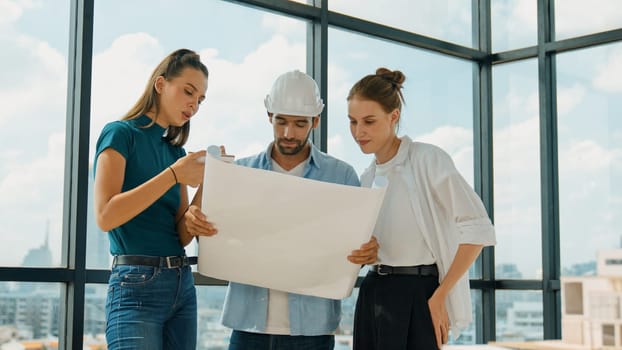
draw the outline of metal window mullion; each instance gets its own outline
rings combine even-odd
[[[325,21],[321,17],[326,17],[327,23],[334,27],[373,37],[424,49],[450,56],[472,60],[479,60],[484,58],[483,54],[473,48],[400,29],[387,25],[335,12],[328,11],[328,3],[321,0],[313,0],[314,6],[302,4],[293,1],[279,0],[224,0],[226,1],[303,19]]]
[[[475,190],[481,197],[491,219],[494,217],[493,190],[493,141],[492,90],[492,65],[490,59],[485,59],[474,63],[473,86],[473,121],[474,139],[474,176]],[[491,57],[491,7],[490,0],[473,0],[473,37],[475,46],[487,57]],[[477,343],[486,343],[496,338],[495,288],[482,288],[482,319],[477,321],[476,336]],[[479,263],[481,267],[482,281],[487,282],[494,281],[494,247],[487,247],[482,252],[479,258]]]
[[[313,143],[326,153],[327,149],[327,118],[329,106],[327,102],[328,92],[327,52],[328,24],[328,0],[315,0],[315,6],[320,6],[320,17],[319,22],[314,19],[309,25],[307,40],[307,72],[314,78],[318,85],[320,90],[320,96],[324,102],[325,106],[320,116],[320,123],[318,128],[313,131],[312,138]]]
[[[622,41],[622,28],[592,34],[555,41],[551,40],[550,42],[545,43],[545,49],[547,53],[553,52],[557,53],[583,49]]]
[[[319,9],[308,5],[288,0],[223,0],[225,1],[270,12],[306,19],[315,19],[319,17]],[[320,0],[312,0],[316,2]]]
[[[90,94],[92,53],[94,0],[72,0],[70,6],[70,30],[68,58],[67,103],[63,211],[63,241],[62,264],[73,272],[73,278],[63,285],[61,293],[61,318],[59,336],[59,349],[81,349],[83,345],[85,294],[85,273],[88,190],[90,106]]]
[[[470,60],[480,60],[485,58],[485,54],[478,50],[450,42],[396,28],[383,24],[350,16],[336,12],[328,11],[328,18],[329,24],[334,27],[388,41],[441,54],[447,56]]]
[[[501,64],[506,63],[533,58],[537,58],[538,52],[538,47],[536,46],[529,47],[518,49],[493,53],[491,57],[492,64]]]
[[[540,136],[541,192],[542,256],[542,286],[544,339],[561,339],[561,295],[559,287],[560,271],[560,249],[559,212],[558,167],[556,91],[555,53],[546,51],[546,44],[554,41],[554,0],[538,0],[538,61]]]

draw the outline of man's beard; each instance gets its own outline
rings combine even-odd
[[[281,146],[281,141],[286,141],[286,139],[282,138],[281,138],[277,140],[276,145],[280,153],[284,155],[295,155],[301,152],[304,148],[307,143],[307,138],[303,141],[297,140],[287,140],[288,142],[295,141],[297,144],[297,146],[293,148],[288,148]]]

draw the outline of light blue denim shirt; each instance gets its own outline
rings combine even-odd
[[[229,285],[225,299],[222,320],[223,325],[236,330],[263,333],[266,328],[269,289],[231,282]],[[339,325],[341,313],[341,301],[297,294],[288,293],[289,318],[291,335],[298,335],[311,336],[332,334]],[[304,169],[303,177],[326,182],[355,186],[359,186],[359,179],[353,167],[346,163],[322,152],[318,148],[311,144],[310,158]],[[271,143],[265,151],[253,156],[237,160],[236,163],[240,165],[267,170],[272,170],[271,152],[273,144]]]

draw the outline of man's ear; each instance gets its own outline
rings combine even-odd
[[[318,127],[320,121],[320,117],[318,115],[317,117],[313,117],[312,120],[312,127],[313,129],[317,128],[317,125]]]

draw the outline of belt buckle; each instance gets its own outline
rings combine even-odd
[[[378,275],[385,276],[389,274],[389,272],[383,272],[383,267],[387,267],[384,265],[378,265],[377,270]]]
[[[179,267],[180,264],[178,262],[179,257],[175,256],[167,256],[166,258],[166,262],[167,268]]]

